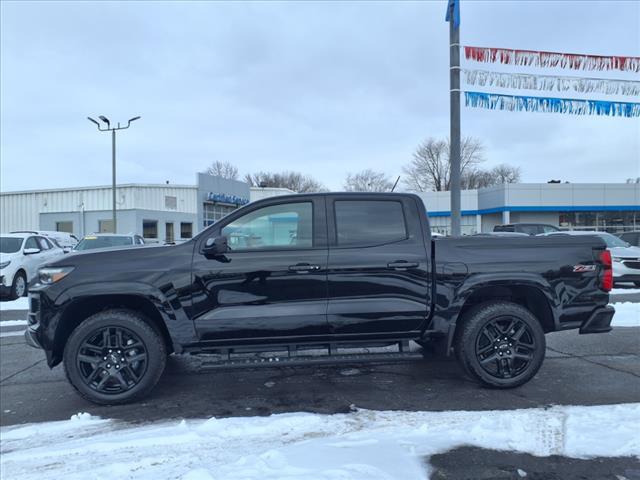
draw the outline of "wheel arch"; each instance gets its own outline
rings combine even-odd
[[[61,361],[68,338],[76,327],[89,317],[99,312],[111,309],[125,309],[141,313],[147,321],[161,336],[169,353],[175,351],[174,343],[164,318],[156,304],[150,298],[137,294],[107,294],[103,295],[82,297],[70,302],[61,313],[55,333],[52,356],[55,365]]]
[[[447,352],[450,350],[457,335],[461,332],[465,314],[478,305],[493,301],[508,301],[521,306],[530,311],[540,323],[545,333],[555,331],[557,327],[556,320],[550,299],[539,286],[525,283],[500,283],[487,285],[468,291],[455,322],[451,323],[447,337]]]

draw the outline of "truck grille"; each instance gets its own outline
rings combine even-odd
[[[626,266],[626,267],[634,269],[640,269],[640,261],[626,261],[622,263]]]

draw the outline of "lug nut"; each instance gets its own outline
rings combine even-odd
[[[125,358],[123,358],[119,359],[123,362],[125,361]]]
[[[107,358],[106,356],[102,358],[104,359],[102,360],[105,360],[106,362]]]
[[[110,368],[112,366],[109,364],[107,364],[107,368]]]
[[[116,369],[119,369],[120,367],[120,365],[116,365]]]

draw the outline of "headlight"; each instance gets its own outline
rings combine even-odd
[[[12,261],[6,261],[1,263],[0,264],[0,269],[2,269],[8,266],[11,262]]]
[[[612,257],[613,262],[622,262],[622,258],[620,257],[614,257],[616,256]]]
[[[55,283],[59,281],[65,277],[73,271],[74,267],[45,267],[38,270],[40,283],[47,285]]]

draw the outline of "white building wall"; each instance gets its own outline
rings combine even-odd
[[[112,210],[112,195],[111,186],[70,189],[62,189],[20,192],[10,192],[0,194],[0,231],[5,232],[16,230],[34,230],[39,229],[39,213],[93,211]],[[197,188],[193,186],[163,185],[148,185],[130,184],[118,186],[116,190],[117,210],[129,210],[136,209],[166,211],[176,211],[186,213],[197,213]],[[165,196],[171,196],[176,197],[176,210],[165,207]]]

